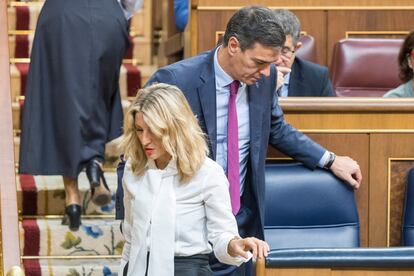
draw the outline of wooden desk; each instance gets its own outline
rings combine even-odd
[[[282,98],[280,103],[285,113],[285,117],[288,122],[314,139],[328,149],[340,155],[347,155],[358,161],[363,174],[363,181],[360,189],[356,194],[361,226],[361,246],[376,247],[399,245],[403,197],[406,171],[414,165],[414,99],[350,98]],[[282,159],[286,157],[269,146],[268,158]]]

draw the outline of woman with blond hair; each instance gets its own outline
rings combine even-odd
[[[213,252],[221,262],[233,265],[239,265],[250,257],[263,258],[269,249],[266,243],[255,238],[239,238],[236,222],[231,210],[228,182],[222,168],[207,156],[208,150],[203,133],[182,92],[175,86],[164,84],[156,84],[140,90],[127,112],[124,125],[124,135],[120,146],[127,160],[123,178],[125,217],[123,223],[123,231],[125,242],[122,257],[120,275],[145,275],[152,276],[175,275],[186,276],[195,275],[199,276],[212,275],[208,262],[208,254]]]

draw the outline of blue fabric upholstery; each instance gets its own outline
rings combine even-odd
[[[407,246],[414,246],[414,167],[408,172],[406,191],[405,195],[404,212],[402,230],[402,245]]]
[[[266,164],[265,222],[264,220],[265,238],[271,249],[292,248],[328,247],[359,247],[359,222],[353,190],[347,185],[327,171],[322,169],[311,170],[300,164]]]
[[[266,259],[266,267],[270,268],[285,267],[360,267],[383,268],[414,268],[414,247],[396,247],[394,248],[323,248],[301,249],[283,249],[271,251]]]

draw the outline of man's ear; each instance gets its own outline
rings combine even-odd
[[[302,47],[302,42],[299,41],[296,43],[295,50],[296,51]]]
[[[229,39],[227,46],[229,55],[233,56],[234,55],[240,51],[240,44],[237,38],[233,36],[232,35]]]

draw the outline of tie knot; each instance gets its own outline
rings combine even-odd
[[[238,80],[234,80],[230,85],[230,94],[232,95],[236,95],[239,87],[240,83]]]

